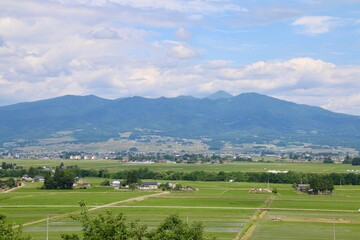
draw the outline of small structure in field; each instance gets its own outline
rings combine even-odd
[[[120,188],[121,184],[120,180],[113,180],[110,185],[115,188],[118,189]]]
[[[254,193],[269,193],[273,192],[269,189],[265,188],[253,188],[249,190],[249,192]]]

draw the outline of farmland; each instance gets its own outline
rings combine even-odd
[[[250,193],[249,188],[266,188],[266,183],[237,183],[215,182],[179,182],[184,186],[190,185],[199,189],[192,192],[172,192],[115,190],[111,188],[105,188],[95,187],[101,179],[90,178],[85,181],[93,182],[95,186],[89,189],[65,190],[42,190],[37,188],[42,184],[32,183],[28,184],[24,187],[8,193],[0,194],[0,205],[1,211],[7,214],[9,222],[24,224],[23,231],[38,239],[45,239],[46,233],[46,217],[49,216],[49,233],[50,239],[60,239],[60,233],[80,232],[81,225],[70,218],[68,214],[79,214],[78,202],[82,199],[86,202],[91,214],[103,213],[107,209],[116,213],[123,212],[129,221],[139,219],[141,224],[145,224],[150,228],[155,226],[171,213],[178,213],[187,222],[199,221],[203,222],[207,236],[215,236],[219,239],[234,239],[244,229],[250,229],[247,236],[252,239],[330,239],[335,234],[338,239],[356,239],[360,232],[360,223],[358,210],[360,206],[360,186],[338,186],[332,195],[308,195],[295,192],[290,185],[278,184],[270,184],[270,188],[278,188],[278,194],[266,193]],[[250,220],[260,212],[262,213],[257,221]],[[254,224],[249,227],[250,223]]]
[[[275,162],[273,158],[268,158],[269,162],[238,162],[222,164],[186,164],[164,163],[125,163],[114,160],[68,160],[64,159],[52,160],[44,160],[18,159],[6,160],[7,163],[15,163],[19,166],[23,166],[24,168],[46,166],[52,167],[59,166],[63,161],[65,165],[77,165],[81,168],[86,169],[107,169],[111,172],[136,169],[142,167],[146,167],[154,171],[168,171],[168,170],[185,172],[196,171],[202,171],[217,172],[221,171],[228,172],[232,171],[247,172],[261,172],[269,170],[287,170],[299,172],[330,173],[334,172],[339,173],[346,173],[347,170],[356,170],[360,171],[360,166],[354,166],[347,164],[328,164],[309,162]]]

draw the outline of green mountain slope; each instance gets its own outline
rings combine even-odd
[[[81,142],[101,141],[113,137],[117,137],[119,132],[131,131],[136,133],[138,129],[145,129],[164,135],[191,138],[199,138],[205,136],[217,140],[227,140],[238,143],[247,142],[264,142],[273,140],[310,142],[318,144],[336,145],[360,147],[360,117],[330,112],[321,108],[297,104],[255,93],[247,93],[232,97],[209,98],[201,99],[190,97],[166,98],[149,99],[140,97],[135,97],[112,100],[108,100],[92,96],[66,96],[37,102],[16,104],[0,108],[0,141],[4,142],[14,139],[35,139],[48,137],[59,131],[74,131],[74,137]]]

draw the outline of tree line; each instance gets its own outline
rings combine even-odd
[[[20,177],[27,173],[31,177],[37,175],[41,175],[48,179],[50,183],[51,181],[50,177],[59,176],[59,178],[94,177],[120,179],[124,179],[128,180],[128,183],[133,183],[141,179],[170,180],[205,181],[226,181],[233,180],[239,182],[264,182],[289,184],[296,183],[308,183],[313,176],[325,177],[331,179],[335,185],[341,184],[346,185],[360,185],[360,174],[354,173],[306,173],[290,171],[286,173],[248,172],[227,172],[221,171],[217,172],[199,171],[184,172],[176,171],[154,171],[147,168],[141,168],[133,170],[126,170],[115,172],[110,172],[106,169],[82,169],[75,165],[66,167],[63,165],[57,169],[58,174],[51,174],[50,171],[39,168],[30,167],[28,170],[24,169],[0,169],[0,178],[11,177]]]

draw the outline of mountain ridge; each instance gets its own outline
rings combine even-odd
[[[215,100],[223,98],[230,98],[234,97],[234,96],[222,90],[220,90],[206,97],[208,99]]]
[[[0,142],[7,142],[19,139],[36,139],[47,138],[60,131],[73,131],[73,138],[80,142],[104,141],[110,138],[118,138],[118,133],[131,131],[134,135],[141,134],[137,129],[154,129],[159,135],[189,138],[198,138],[205,137],[218,141],[230,141],[234,143],[255,142],[269,142],[275,140],[309,142],[319,144],[360,147],[360,117],[346,114],[335,113],[322,108],[290,102],[256,93],[243,93],[236,96],[225,98],[221,97],[215,99],[181,96],[174,98],[146,98],[137,96],[112,100],[105,99],[92,95],[82,96],[68,95],[56,98],[27,103],[21,103],[0,107]]]

